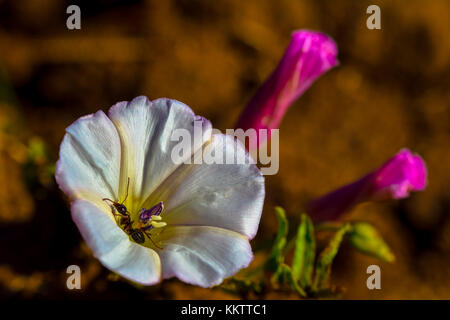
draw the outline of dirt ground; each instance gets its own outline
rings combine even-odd
[[[332,282],[346,288],[343,299],[450,299],[450,62],[450,2],[446,0],[374,1],[253,0],[87,1],[81,3],[82,30],[69,31],[66,27],[66,8],[75,1],[0,1],[0,90],[0,197],[0,298],[43,298],[172,298],[179,299],[240,298],[218,290],[202,289],[171,280],[144,290],[111,278],[85,245],[71,219],[67,201],[47,172],[58,156],[58,149],[66,127],[81,116],[142,94],[150,98],[169,97],[186,103],[220,129],[232,128],[240,112],[257,88],[275,67],[289,41],[291,32],[303,28],[326,32],[338,43],[340,65],[323,76],[292,106],[280,127],[280,173],[266,178],[266,200],[259,232],[253,244],[274,236],[276,229],[274,205],[284,206],[291,222],[296,223],[307,201],[355,179],[378,166],[402,148],[407,147],[421,155],[427,163],[429,178],[427,189],[402,201],[362,205],[346,218],[373,222],[397,256],[395,264],[383,263],[356,252],[348,246],[343,247],[334,263]],[[83,271],[82,292],[71,292],[66,289],[66,267],[71,264],[79,264]],[[382,290],[368,290],[366,286],[366,267],[372,264],[381,265]],[[381,7],[381,30],[368,30],[366,9],[372,3]],[[296,298],[288,294],[269,292],[264,299]],[[27,146],[31,140],[36,152],[30,156]]]

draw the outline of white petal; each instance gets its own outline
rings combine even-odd
[[[97,113],[82,117],[76,121],[66,129],[66,133],[60,148],[60,157],[57,163],[55,176],[58,183],[63,191],[73,199],[81,198],[88,199],[97,203],[103,198],[109,198],[116,200],[118,195],[120,164],[120,140],[116,129],[114,125],[102,111],[98,111]]]
[[[222,150],[224,154],[230,154],[235,150],[244,156],[248,164],[215,164],[183,165],[152,194],[151,198],[154,203],[164,201],[165,209],[162,219],[170,225],[192,225],[215,226],[235,231],[245,235],[250,239],[254,237],[257,231],[262,211],[265,193],[264,184],[264,178],[255,164],[249,164],[252,160],[241,143],[226,135],[214,135],[210,144],[205,145],[203,152]]]
[[[109,115],[119,131],[122,143],[122,173],[121,181],[125,181],[130,177],[130,193],[135,200],[140,199],[145,200],[158,185],[177,168],[178,164],[171,160],[172,149],[180,142],[171,140],[173,130],[184,128],[194,137],[194,120],[202,120],[203,128],[203,137],[195,144],[191,153],[185,157],[188,157],[203,145],[204,141],[209,140],[211,133],[211,124],[205,119],[196,116],[189,107],[178,101],[167,99],[159,99],[152,102],[145,97],[141,96],[128,103],[118,103],[110,109]],[[133,204],[131,211],[138,211],[143,203],[130,200]],[[127,183],[121,183],[122,189]],[[125,193],[121,189],[121,194]]]
[[[175,276],[184,282],[204,287],[210,287],[221,283],[225,278],[234,274],[239,270],[248,266],[253,257],[250,245],[247,238],[235,232],[219,228],[211,227],[181,227],[183,226],[164,228],[158,239],[158,243],[164,248],[159,251],[162,263],[163,278],[169,278]]]
[[[72,217],[77,226],[88,245],[92,249],[94,254],[102,263],[107,268],[114,271],[128,279],[142,284],[149,285],[154,284],[160,281],[161,265],[158,254],[153,250],[132,242],[122,229],[120,229],[114,221],[111,214],[103,211],[93,204],[84,200],[77,200],[72,203]]]

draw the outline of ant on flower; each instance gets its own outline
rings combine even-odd
[[[119,203],[108,198],[103,198],[102,200],[106,202],[108,201],[112,203],[112,207],[110,204],[112,214],[113,214],[116,219],[117,216],[121,217],[119,223],[120,225],[125,227],[131,224],[131,220],[130,215],[125,205],[123,204],[126,200],[128,196],[128,193],[130,178],[128,178],[126,196],[123,201]],[[118,213],[117,215],[115,212],[116,210]]]
[[[131,236],[133,240],[137,243],[142,244],[145,242],[145,234],[153,244],[156,248],[163,249],[158,246],[147,232],[155,227],[162,227],[167,224],[163,222],[152,221],[151,222],[152,218],[156,220],[161,220],[160,215],[163,209],[162,202],[148,210],[142,208],[139,215],[140,225],[144,224],[144,226],[137,228],[133,228],[133,222],[131,219],[130,213],[124,204],[128,196],[128,192],[130,180],[129,177],[127,183],[126,195],[123,201],[120,203],[117,201],[112,200],[108,198],[103,198],[102,200],[108,203],[111,208],[111,211],[114,217],[115,218],[120,217],[119,224],[127,234]],[[149,221],[152,223],[150,225],[146,225]],[[155,219],[156,215],[158,218]]]

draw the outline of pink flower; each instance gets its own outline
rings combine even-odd
[[[321,75],[331,68],[337,65],[337,47],[334,41],[326,35],[318,32],[303,30],[298,30],[293,33],[289,44],[278,66],[268,79],[255,94],[241,115],[237,123],[236,128],[241,128],[245,130],[252,128],[257,130],[262,129],[274,129],[278,127],[285,113],[291,104]],[[261,136],[261,140],[256,143],[250,141],[249,150],[257,148],[260,144],[265,142]]]
[[[348,211],[358,204],[367,201],[377,201],[391,199],[400,199],[408,197],[410,191],[420,191],[425,189],[427,178],[426,164],[418,154],[413,154],[407,149],[403,149],[379,168],[373,172],[354,182],[344,186],[313,201],[309,205],[309,213],[315,222],[320,222],[330,220],[336,220],[340,218],[342,214]]]

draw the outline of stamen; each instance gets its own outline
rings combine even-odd
[[[155,221],[151,221],[151,225],[152,225],[156,228],[160,228],[165,226],[168,224],[165,222],[161,222],[163,221],[159,222]]]
[[[151,217],[152,221],[158,221],[162,220],[162,217],[160,216],[155,216],[157,215],[153,216],[152,215],[152,219]]]
[[[160,216],[164,208],[163,202],[162,201],[160,202],[151,208],[149,209],[142,208],[139,212],[139,219],[142,223],[146,224],[149,220],[153,218],[153,217]]]

